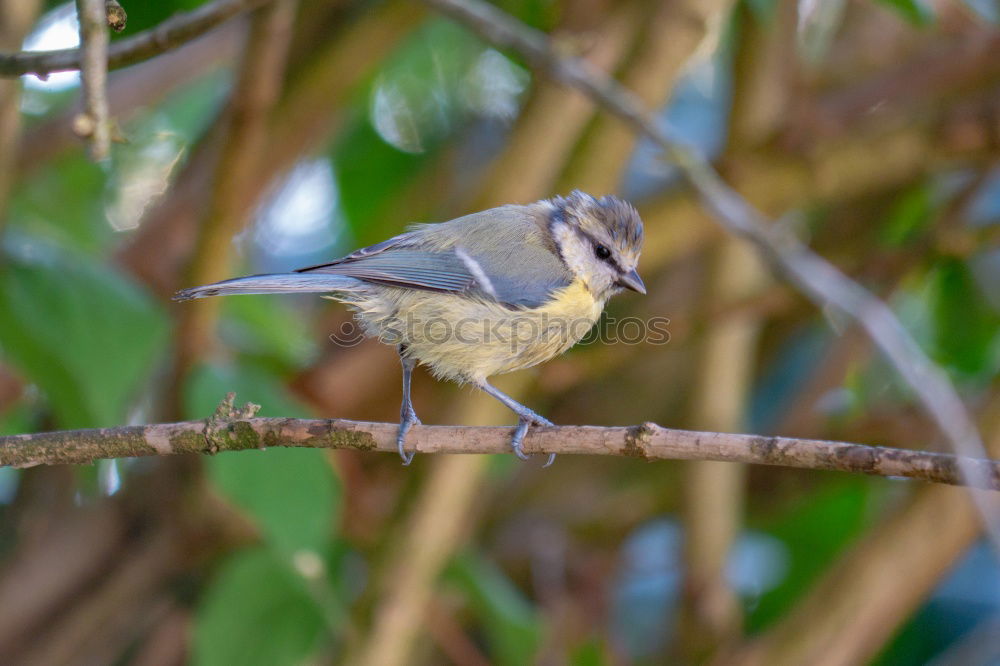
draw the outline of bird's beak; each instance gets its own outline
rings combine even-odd
[[[619,285],[626,288],[644,295],[647,293],[645,286],[637,271],[634,269],[629,272],[620,276],[617,283]]]

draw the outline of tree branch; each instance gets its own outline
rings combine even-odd
[[[545,34],[525,25],[495,7],[479,0],[422,0],[427,5],[450,17],[491,43],[514,50],[536,68],[563,83],[584,92],[599,105],[620,118],[636,132],[651,138],[664,152],[716,219],[730,232],[752,243],[769,264],[821,308],[831,308],[856,321],[898,372],[956,453],[966,485],[983,487],[991,485],[982,468],[971,461],[986,456],[982,439],[971,417],[947,375],[928,358],[888,306],[805,245],[780,225],[774,224],[725,183],[703,157],[669,136],[632,92],[582,60],[565,56]],[[1000,516],[976,494],[972,495],[996,548],[1000,551]]]
[[[269,0],[216,0],[189,12],[180,13],[164,21],[155,27],[113,44],[108,48],[108,69],[115,69],[138,63],[175,48],[202,35],[230,18],[263,5]],[[0,53],[0,77],[14,77],[30,73],[43,78],[52,73],[82,69],[82,49],[63,49],[49,51],[6,53]]]
[[[962,458],[948,454],[827,441],[667,429],[652,423],[626,427],[564,426],[531,429],[525,441],[525,452],[637,457],[646,460],[710,460],[853,472],[882,476],[904,477],[962,486],[958,464],[974,467],[983,487],[1000,491],[1000,460]],[[0,465],[26,467],[44,464],[86,464],[98,459],[245,450],[277,446],[340,449],[396,453],[397,424],[352,421],[343,419],[236,418],[15,435],[0,437]],[[418,453],[509,453],[510,427],[413,426],[407,442]]]
[[[108,158],[110,151],[111,133],[107,92],[107,73],[109,37],[107,27],[107,14],[102,0],[76,0],[81,48],[81,74],[84,111],[74,120],[74,129],[81,136],[89,139],[91,159],[98,162]]]

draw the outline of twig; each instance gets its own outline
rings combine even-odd
[[[263,5],[270,0],[216,0],[189,12],[180,13],[164,21],[155,27],[113,44],[108,51],[108,69],[116,69],[137,63],[178,47],[202,35],[228,19]],[[52,73],[82,69],[82,49],[63,49],[49,51],[6,53],[0,53],[0,77],[14,77],[32,73],[43,78]]]
[[[532,429],[525,443],[525,452],[536,454],[548,453],[622,456],[653,460],[711,460],[905,477],[954,485],[965,485],[958,472],[960,463],[975,469],[978,487],[1000,490],[1000,460],[962,458],[949,454],[828,441],[667,429],[652,423],[628,427],[564,426]],[[43,464],[78,464],[109,458],[233,451],[279,446],[396,452],[397,424],[362,422],[340,419],[246,418],[207,428],[205,420],[96,429],[0,436],[0,465],[25,467]],[[510,427],[414,426],[407,443],[420,453],[509,453]]]
[[[529,27],[481,0],[422,0],[427,5],[456,20],[493,44],[515,50],[534,66],[566,84],[583,91],[602,107],[621,118],[635,131],[648,136],[660,146],[704,204],[726,229],[752,243],[773,268],[822,308],[832,308],[855,320],[892,364],[957,454],[967,486],[983,487],[990,484],[981,467],[970,462],[985,455],[982,439],[953,385],[943,371],[930,361],[887,305],[808,248],[779,225],[774,225],[721,179],[704,158],[674,140],[654,122],[652,115],[629,91],[584,61],[562,55],[545,34]],[[1000,520],[993,509],[980,495],[972,494],[996,549],[1000,552]]]
[[[109,73],[108,87],[109,114],[121,125],[157,104],[183,86],[220,67],[231,65],[238,57],[246,31],[239,22],[228,22],[214,32],[211,39],[194,40],[153,60],[146,61],[121,71]],[[39,168],[52,163],[70,149],[77,149],[79,141],[71,129],[72,119],[82,111],[82,104],[77,102],[46,116],[26,129],[14,169],[18,182],[27,182]],[[18,80],[0,79],[0,85],[7,83],[21,84]]]
[[[74,121],[74,129],[78,135],[89,138],[91,158],[95,161],[101,161],[109,157],[111,136],[107,94],[107,70],[109,37],[107,30],[107,15],[102,0],[76,0],[82,56],[81,61],[82,90],[84,111]]]

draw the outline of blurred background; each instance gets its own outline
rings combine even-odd
[[[75,72],[0,81],[0,434],[206,418],[229,391],[262,406],[261,415],[398,421],[401,378],[395,351],[372,342],[333,344],[353,322],[345,308],[319,299],[253,296],[176,305],[168,299],[177,288],[246,273],[282,271],[327,260],[398,233],[412,222],[438,221],[503,203],[531,201],[574,190],[621,194],[637,204],[647,228],[640,268],[650,294],[613,300],[605,317],[669,318],[669,343],[591,341],[538,368],[498,378],[498,386],[560,424],[621,425],[653,421],[667,426],[842,440],[936,450],[942,439],[865,337],[845,320],[818,310],[714,224],[657,151],[577,94],[533,74],[525,63],[411,1],[273,0],[176,49],[109,75],[108,97],[120,140],[106,163],[94,164],[72,129],[81,98]],[[420,456],[406,469],[395,455],[274,449],[212,456],[100,461],[91,466],[0,469],[0,661],[6,664],[660,664],[994,664],[1000,662],[1000,570],[962,489],[837,473],[731,465],[562,456],[550,470],[506,456]],[[887,301],[960,389],[996,456],[1000,454],[1000,7],[994,1],[881,0],[505,0],[496,4],[632,87],[677,137],[707,155],[738,192]],[[0,5],[0,50],[57,49],[78,44],[73,3],[20,0]],[[425,424],[510,424],[513,418],[492,399],[417,372],[413,400]],[[124,1],[129,37],[201,4],[198,0]]]

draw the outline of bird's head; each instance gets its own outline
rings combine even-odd
[[[579,191],[573,191],[569,196],[550,199],[553,209],[549,224],[549,230],[561,257],[569,269],[584,282],[591,293],[597,300],[604,300],[626,288],[645,295],[646,289],[636,269],[643,242],[643,224],[633,205],[614,196],[605,196],[598,199]]]

